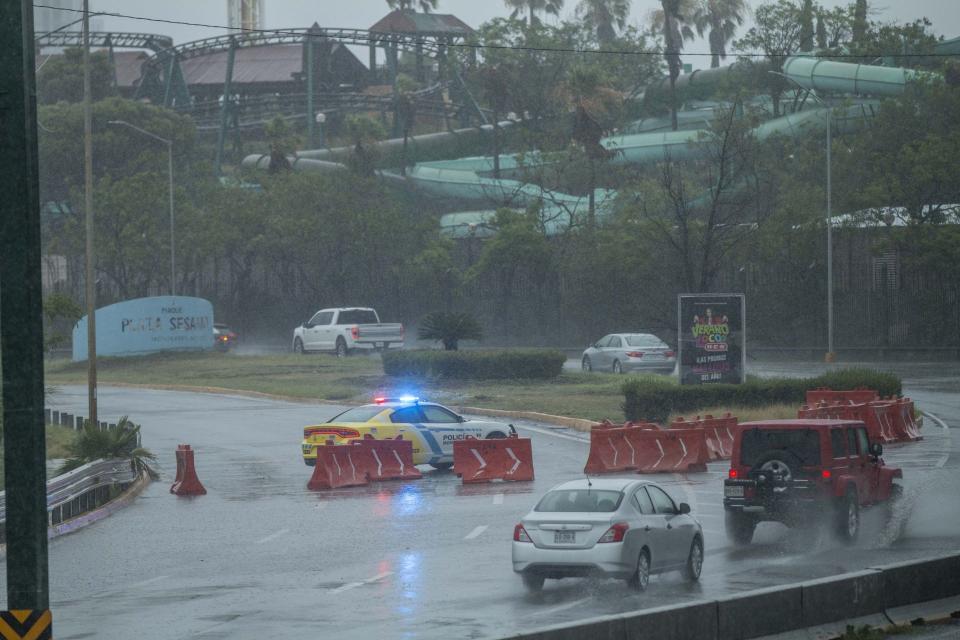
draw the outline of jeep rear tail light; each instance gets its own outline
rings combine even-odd
[[[351,335],[354,340],[360,339],[359,338],[359,328],[358,326],[355,326],[351,327]]]
[[[515,527],[513,536],[513,540],[517,542],[532,542],[529,536],[525,530],[522,524],[518,523]]]
[[[625,534],[629,527],[629,525],[625,522],[620,522],[612,525],[601,537],[598,541],[598,543],[609,543],[622,542]]]
[[[734,468],[730,468],[728,475],[729,479],[737,479],[739,475],[738,471]]]
[[[823,469],[821,473],[821,477],[824,479],[829,479],[833,476],[832,475],[831,471],[828,469]]]

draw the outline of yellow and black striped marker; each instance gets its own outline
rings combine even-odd
[[[0,639],[5,640],[52,640],[52,618],[49,610],[12,610],[10,611],[0,611]]]

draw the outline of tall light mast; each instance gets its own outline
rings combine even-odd
[[[227,0],[228,16],[228,26],[231,32],[246,32],[264,28],[264,6],[265,0]]]

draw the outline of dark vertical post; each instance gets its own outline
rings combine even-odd
[[[315,60],[315,53],[314,32],[312,28],[307,34],[305,43],[306,51],[306,93],[307,129],[308,149],[316,149],[315,138],[315,76],[316,67]]]
[[[0,360],[2,364],[2,388],[6,493],[7,609],[49,609],[46,510],[42,314],[39,200],[32,2],[8,2],[0,14],[0,140],[4,141],[3,169],[0,176],[0,260]]]
[[[378,75],[377,72],[377,65],[376,44],[371,33],[369,45],[369,60],[370,82],[372,84],[376,84]]]
[[[218,135],[215,164],[215,169],[218,176],[222,174],[222,167],[223,155],[228,119],[231,107],[232,78],[237,45],[235,39],[231,38],[228,54],[221,109],[220,125]]]

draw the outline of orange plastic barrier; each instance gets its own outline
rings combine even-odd
[[[464,484],[488,482],[496,480],[513,481],[530,481],[534,479],[534,467],[532,457],[532,447],[530,438],[519,438],[515,434],[503,439],[476,439],[471,437],[454,442],[454,471],[462,480]]]
[[[590,448],[584,473],[591,474],[612,473],[635,470],[637,468],[636,451],[633,445],[626,440],[626,434],[628,430],[644,431],[631,426],[615,426],[607,422],[592,427],[590,434]]]
[[[855,403],[843,401],[830,404],[822,402],[814,406],[803,405],[798,411],[798,418],[810,418],[856,420],[862,421],[866,426],[870,440],[885,443],[916,441],[923,438],[913,417],[914,410],[912,401],[907,398],[889,398],[887,399],[877,399],[864,403]]]
[[[668,431],[656,431],[638,429],[626,430],[626,440],[636,450],[637,473],[683,472],[706,471],[706,464],[710,459],[710,452],[703,429],[694,429],[672,429]]]
[[[709,455],[712,460],[730,459],[733,449],[734,431],[739,419],[728,413],[718,418],[708,414],[702,418],[698,416],[693,420],[686,420],[680,417],[670,424],[670,429],[701,429],[704,434]]]
[[[920,432],[920,425],[915,421],[914,414],[914,402],[909,398],[901,398],[899,402],[900,417],[904,426],[904,430],[908,439],[912,441],[921,440],[923,437]]]
[[[359,445],[334,445],[330,440],[326,446],[316,448],[317,454],[316,463],[311,477],[307,485],[308,489],[314,491],[364,485],[368,483],[364,462],[367,452]]]
[[[194,452],[188,444],[179,444],[176,453],[176,459],[177,467],[175,480],[170,489],[170,493],[180,496],[186,496],[205,495],[206,491],[202,484],[199,480],[195,469],[194,456]]]
[[[860,388],[853,390],[834,390],[826,388],[818,388],[806,391],[806,405],[816,405],[822,402],[832,403],[844,402],[858,404],[864,404],[880,399],[878,391],[864,388]]]
[[[421,479],[422,474],[413,463],[413,446],[411,441],[400,439],[374,439],[367,434],[364,439],[353,445],[360,448],[364,456],[364,468],[370,481],[405,479]]]

